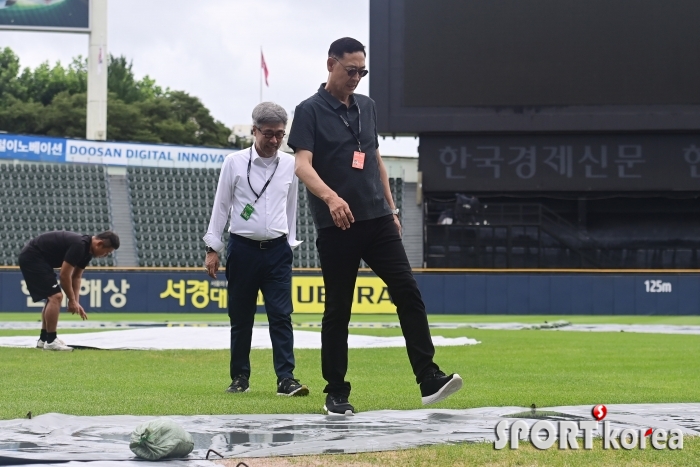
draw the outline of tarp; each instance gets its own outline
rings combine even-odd
[[[664,325],[660,324],[648,325],[642,325],[630,324],[626,325],[614,324],[597,324],[593,325],[587,324],[577,324],[556,329],[563,331],[578,331],[601,332],[622,332],[645,333],[668,334],[700,334],[700,326],[685,325]]]
[[[116,350],[121,349],[144,350],[191,349],[230,349],[230,329],[226,327],[153,327],[155,328],[133,329],[77,334],[59,334],[61,338],[67,345],[100,349]],[[405,347],[404,337],[384,337],[355,335],[351,334],[348,339],[349,348]],[[316,331],[306,331],[294,330],[294,347],[298,349],[321,349],[321,333]],[[37,335],[27,336],[0,337],[0,347],[36,347]],[[253,327],[252,349],[272,349],[268,327]],[[480,342],[466,337],[448,338],[433,335],[434,346],[456,346],[477,344]]]
[[[700,325],[635,324],[573,324],[567,321],[553,321],[555,322],[533,323],[507,322],[495,323],[446,323],[434,322],[429,325],[431,329],[461,329],[465,328],[491,330],[553,330],[595,332],[626,332],[668,334],[700,334]],[[90,321],[63,321],[58,325],[62,329],[139,329],[157,327],[219,327],[228,328],[229,324],[225,322],[155,322],[139,321],[109,322],[89,320]],[[38,321],[6,321],[0,323],[0,330],[35,330],[39,328]],[[350,329],[359,329],[399,328],[400,324],[396,322],[354,322],[349,324]],[[292,323],[297,329],[310,328],[321,329],[321,322]],[[255,326],[266,327],[268,323],[260,322]]]
[[[590,405],[543,408],[538,411],[557,415],[523,418],[521,414],[532,409],[519,407],[491,407],[460,410],[427,409],[403,411],[390,410],[363,412],[351,417],[316,415],[211,415],[170,417],[193,436],[195,447],[190,459],[202,459],[211,448],[227,457],[260,457],[380,451],[403,449],[424,445],[495,440],[495,425],[502,420],[524,420],[530,425],[543,418],[553,420],[592,420]],[[128,446],[131,433],[138,424],[157,418],[144,416],[107,416],[85,417],[57,414],[46,414],[30,419],[0,421],[0,455],[47,460],[93,460],[95,465],[109,465],[106,461],[133,460],[116,464],[120,467],[144,466],[143,462],[136,462]],[[680,428],[685,435],[700,435],[700,404],[609,404],[606,419],[614,429]],[[158,466],[195,465],[214,465],[201,462],[184,464],[177,461],[160,462]],[[593,436],[601,435],[600,426]]]
[[[509,322],[511,323],[453,323],[431,324],[431,328],[466,328],[492,330],[535,330],[558,331],[599,332],[623,332],[642,333],[665,334],[691,334],[696,335],[700,334],[700,326],[696,325],[676,325],[654,324],[574,324],[564,321],[558,321],[554,322],[540,324]]]

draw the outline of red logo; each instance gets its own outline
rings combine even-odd
[[[592,412],[593,417],[598,421],[600,421],[604,419],[607,414],[607,409],[605,405],[600,404],[593,407]]]
[[[644,437],[649,436],[653,433],[653,429],[651,428],[649,428],[645,433]]]

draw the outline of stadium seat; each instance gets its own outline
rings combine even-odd
[[[12,245],[3,250],[19,249],[32,237],[44,232],[57,229],[85,230],[85,233],[93,233],[99,226],[103,230],[105,220],[87,216],[88,207],[100,206],[106,215],[109,211],[107,193],[104,187],[95,186],[95,190],[86,190],[87,182],[84,180],[87,166],[66,164],[4,164],[4,169],[0,175],[0,198],[4,199],[0,207],[0,218],[12,223],[15,228],[11,232],[8,228],[0,230],[0,241],[15,240]],[[104,184],[104,173],[101,178]]]

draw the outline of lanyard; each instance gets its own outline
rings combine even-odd
[[[250,151],[250,155],[249,162],[247,168],[247,180],[250,188],[256,196],[256,198],[253,204],[255,204],[265,191],[267,187],[272,179],[279,165],[279,158],[277,159],[275,167],[272,174],[263,187],[259,195],[253,188],[250,181],[250,175],[252,160],[252,145]]]
[[[358,143],[358,152],[362,152],[360,137],[361,133],[361,113],[359,103],[355,102],[357,106],[358,112],[358,133],[356,134],[349,123],[342,114],[338,114],[344,123]]]

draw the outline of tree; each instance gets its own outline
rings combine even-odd
[[[163,90],[154,80],[147,76],[138,81],[133,72],[133,65],[124,56],[116,57],[110,56],[108,68],[108,122],[107,133],[110,140],[121,141],[155,142],[223,147],[230,146],[228,139],[231,132],[224,124],[214,119],[210,112],[199,99],[182,91]],[[86,117],[87,60],[81,56],[76,57],[66,68],[59,61],[53,68],[46,62],[33,69],[26,68],[21,71],[19,58],[10,48],[0,49],[0,130],[15,133],[73,137],[84,137]]]
[[[18,96],[21,92],[17,78],[20,70],[19,59],[9,48],[0,51],[0,102],[2,102],[3,97],[9,98]]]
[[[45,134],[38,130],[42,127],[44,109],[45,110],[44,106],[39,103],[33,102],[25,102],[18,99],[11,95],[4,98],[0,99],[0,130],[17,133],[36,134]]]
[[[62,91],[55,96],[50,105],[45,106],[42,121],[41,134],[45,134],[49,136],[83,138],[85,134],[86,120],[86,111],[87,97],[86,93],[72,94],[66,91]]]
[[[114,93],[117,98],[127,103],[132,103],[146,100],[150,98],[160,97],[164,94],[162,88],[156,85],[154,81],[147,75],[140,81],[136,80],[132,69],[133,65],[132,62],[128,62],[124,56],[116,57],[110,56],[108,75],[108,88],[109,92]]]

